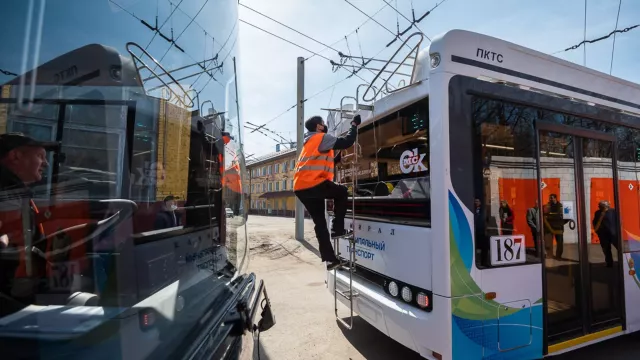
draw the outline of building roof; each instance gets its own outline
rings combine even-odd
[[[294,149],[289,149],[277,152],[270,153],[253,159],[247,161],[246,166],[252,166],[257,165],[271,161],[290,156],[296,154],[296,148],[292,148]]]

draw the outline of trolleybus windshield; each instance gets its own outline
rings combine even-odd
[[[44,1],[10,1],[3,9],[3,20],[7,26],[0,49],[0,143],[0,346],[7,358],[47,358],[51,354],[66,354],[74,358],[172,358],[188,356],[199,349],[209,356],[210,331],[229,313],[228,309],[252,293],[254,277],[245,274],[247,263],[245,196],[247,186],[236,85],[237,3],[213,2],[202,10],[209,18],[206,32],[187,26],[190,0],[181,5],[181,13],[167,1],[70,1],[54,6]],[[167,43],[173,26],[187,29]],[[202,50],[203,37],[208,38],[206,51]],[[227,219],[225,208],[237,215]]]

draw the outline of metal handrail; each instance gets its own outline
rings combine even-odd
[[[411,84],[392,90],[388,89],[388,83],[391,78],[407,60],[413,52],[416,52],[416,61],[421,44],[425,36],[420,32],[416,32],[411,35],[400,45],[396,51],[385,64],[377,75],[376,75],[363,95],[363,100],[367,102],[374,101],[380,91],[374,91],[374,96],[368,99],[366,97],[375,81],[382,75],[384,71],[390,63],[409,40],[415,36],[419,36],[421,38],[418,42],[400,63],[388,78],[384,82],[382,86],[386,88],[387,93],[393,93],[413,85]],[[411,78],[412,80],[415,74],[416,64],[415,60],[412,69]]]
[[[152,56],[144,49],[134,42],[128,42],[126,45],[126,49],[133,58],[133,60],[142,64],[141,68],[136,66],[136,70],[139,78],[142,80],[140,73],[141,69],[145,68],[169,90],[182,104],[186,108],[191,108],[195,105],[193,99],[189,96],[187,92],[173,76]],[[129,47],[137,47],[142,53],[148,57],[163,71],[163,75],[168,76],[171,80],[171,82],[175,83],[180,89],[184,94],[184,98],[179,95],[157,74],[137,55]],[[189,106],[184,102],[187,98],[190,102]],[[144,81],[143,84],[144,87]]]

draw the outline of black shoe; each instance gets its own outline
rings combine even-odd
[[[330,271],[335,269],[341,266],[342,265],[340,261],[339,260],[335,260],[333,261],[327,262],[327,270]]]

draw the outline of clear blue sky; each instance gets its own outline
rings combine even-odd
[[[546,53],[552,53],[583,41],[584,17],[584,0],[448,0],[418,25],[430,37],[454,29],[463,29],[482,33],[507,40]],[[311,54],[244,24],[240,24],[241,78],[243,115],[245,120],[259,125],[276,116],[296,102],[296,57]],[[343,0],[242,0],[241,2],[327,44],[337,41],[360,25],[367,18]],[[640,84],[640,27],[627,33],[617,35],[613,75],[635,82]],[[587,0],[587,40],[607,34],[614,29],[618,7],[617,0]],[[372,56],[380,51],[392,38],[390,34],[371,20],[358,31],[360,43],[354,33],[348,40],[352,54],[360,55],[360,45],[365,56]],[[334,74],[327,60],[315,57],[306,63],[306,78],[305,95],[309,96],[348,76],[343,69]],[[326,116],[319,108],[337,107],[343,95],[355,96],[355,87],[362,81],[353,77],[337,86],[332,94],[331,89],[306,103],[305,115],[319,114]],[[322,50],[322,46],[242,7],[239,12],[241,18],[315,51]],[[587,67],[608,73],[611,58],[612,38],[587,46]],[[623,0],[619,23],[622,28],[640,23],[640,1]],[[259,134],[246,132],[246,153],[263,153],[275,150],[275,143]],[[268,126],[275,131],[282,132],[283,137],[295,139],[295,108]],[[383,0],[349,0],[368,14],[373,14],[384,5]],[[377,20],[391,30],[396,29],[396,13],[388,7],[376,16]],[[418,17],[436,4],[436,0],[412,0]],[[566,60],[582,64],[584,52],[580,49],[555,55]],[[411,13],[411,0],[397,0],[398,9],[409,18]],[[321,53],[335,61],[339,58],[332,50]],[[396,49],[394,45],[379,56],[386,58]],[[347,53],[345,39],[335,48]],[[364,70],[360,75],[369,81],[374,76]],[[400,17],[400,26],[403,30],[409,23]],[[390,0],[394,7],[396,0]]]

